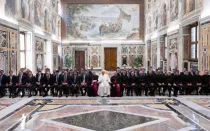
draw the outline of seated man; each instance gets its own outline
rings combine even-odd
[[[5,93],[5,89],[7,81],[7,76],[5,75],[3,70],[1,70],[0,73],[0,98],[3,97],[4,97]]]
[[[31,71],[29,71],[28,74],[26,82],[26,88],[28,89],[29,93],[28,97],[31,97],[32,96],[31,92],[34,91],[36,92],[35,89],[36,91],[35,86],[35,82],[36,84],[35,79],[35,77],[33,76]],[[25,93],[24,92],[24,94],[25,94]]]
[[[52,90],[51,89],[53,97],[58,96],[59,87],[58,89],[59,85],[59,70],[56,70],[55,75],[53,77],[53,87],[51,88]]]
[[[124,95],[124,91],[127,87],[128,89],[128,78],[126,70],[125,70],[122,72],[121,81],[120,89],[121,87],[120,91],[121,95],[120,93],[121,97]]]
[[[68,74],[67,70],[64,70],[64,74],[63,75],[61,74],[59,78],[59,82],[60,86],[59,87],[59,97],[62,97],[62,90],[63,92],[66,96],[67,98],[69,94],[70,87],[69,82],[70,84],[70,78]]]
[[[78,96],[80,84],[80,77],[78,76],[76,71],[74,71],[74,73],[72,77],[71,78],[72,83],[71,88],[71,92],[73,97],[75,93],[76,97],[78,97]]]
[[[98,90],[98,78],[99,76],[95,74],[97,73],[93,72],[93,76],[92,80],[93,78],[92,85],[93,83],[92,87],[93,85],[94,95],[92,96],[98,96],[98,92],[97,94]]]
[[[135,91],[136,95],[138,93],[137,86],[137,81],[135,80],[137,80],[133,71],[132,71],[130,76],[129,79],[128,88],[127,92],[127,96],[130,96],[130,92],[132,97],[133,95],[133,91]]]
[[[191,93],[192,87],[193,89],[192,82],[193,82],[192,79],[193,78],[189,71],[186,71],[186,73],[184,77],[185,83],[185,87],[186,85],[185,90],[185,95],[190,95]]]
[[[44,81],[43,80],[43,85],[42,90],[43,88],[42,92],[43,90],[43,97],[48,96],[49,89],[53,95],[53,78],[50,73],[51,72],[47,71],[46,74],[43,79]]]
[[[37,94],[38,91],[40,96],[43,94],[41,93],[45,91],[42,90],[44,90],[42,86],[43,86],[44,82],[44,76],[43,76],[41,71],[38,71],[37,75],[36,73],[36,79],[35,77],[36,81],[34,82],[36,82],[35,86],[36,88],[35,97]]]
[[[25,90],[26,84],[27,76],[23,75],[23,72],[21,71],[19,71],[19,73],[17,77],[16,78],[16,89],[17,87],[16,97],[21,91],[22,93],[21,97],[24,97],[25,95]]]
[[[147,80],[147,87],[145,89],[145,95],[147,96],[148,95],[148,91],[149,91],[149,95],[151,96],[155,96],[155,92],[157,84],[156,78],[154,73],[153,70],[150,70],[148,73],[146,80]]]
[[[205,69],[204,74],[201,78],[202,84],[202,94],[208,95],[209,91],[210,79],[210,77],[207,70],[206,71]]]
[[[16,82],[16,78],[14,74],[13,76],[13,71],[9,71],[9,76],[7,78],[7,84],[6,85],[9,89],[9,94],[10,92],[9,97],[10,99],[11,97],[14,98],[15,96],[16,91],[15,88]]]
[[[200,88],[201,90],[201,76],[199,75],[199,71],[196,71],[195,74],[192,79],[193,79],[193,88],[192,92],[194,92],[195,90],[197,96],[199,93]]]
[[[88,80],[88,76],[87,75],[86,70],[82,70],[84,71],[82,72],[80,78],[81,84],[79,85],[81,85],[80,89],[82,97],[83,96],[85,96],[87,92],[88,85],[87,84]],[[84,91],[85,91],[85,92],[84,93]]]
[[[168,75],[166,76],[165,85],[163,92],[163,94],[164,96],[167,89],[169,93],[169,97],[171,97],[171,92],[173,85],[173,79],[174,81],[172,74],[171,76],[171,72],[168,72]]]
[[[174,76],[173,77],[173,87],[174,91],[174,95],[176,98],[178,94],[178,90],[179,91],[182,84],[180,83],[182,83],[181,78],[180,74],[179,76],[179,71],[176,71]]]
[[[146,86],[146,76],[144,72],[142,71],[140,71],[139,76],[137,79],[137,81],[139,88],[139,94],[137,94],[141,96],[143,88],[144,90]]]
[[[120,97],[121,95],[120,90],[120,86],[121,82],[120,75],[119,76],[117,72],[114,72],[114,74],[111,78],[111,96],[114,97]]]
[[[110,79],[109,75],[105,73],[105,71],[104,69],[101,73],[101,74],[98,79],[99,86],[98,91],[98,95],[102,97],[106,96],[110,96]]]

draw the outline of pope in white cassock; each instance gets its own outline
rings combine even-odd
[[[101,74],[99,76],[98,80],[99,84],[98,93],[99,96],[110,96],[110,83],[109,85],[110,81],[110,77],[106,74],[104,70],[103,70]]]

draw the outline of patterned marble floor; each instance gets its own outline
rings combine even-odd
[[[17,131],[82,131],[86,130],[88,131],[92,130],[101,131],[111,131],[115,130],[122,131],[128,130],[135,131],[178,131],[206,131],[210,131],[210,97],[194,96],[181,96],[177,98],[157,97],[134,97],[112,98],[90,98],[86,97],[76,98],[53,98],[49,97],[44,99],[40,97],[17,99],[10,99],[6,98],[0,99],[0,105],[5,105],[0,111],[0,131],[12,130]]]

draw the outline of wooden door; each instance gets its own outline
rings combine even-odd
[[[84,70],[85,66],[85,51],[75,51],[75,68],[78,70],[80,70],[82,67]]]
[[[115,71],[117,67],[117,49],[115,48],[105,48],[104,52],[105,54],[104,53],[105,61],[105,70],[111,71]]]

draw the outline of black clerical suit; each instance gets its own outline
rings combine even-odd
[[[202,85],[202,94],[208,95],[209,87],[210,80],[210,76],[208,75],[204,75],[201,77]]]
[[[138,90],[139,93],[137,94],[141,96],[143,88],[144,89],[145,89],[147,81],[146,80],[146,75],[144,74],[142,75],[141,73],[137,79],[137,83],[139,88],[139,92]]]
[[[192,90],[193,86],[192,88],[192,79],[193,81],[192,76],[193,75],[189,74],[184,76],[185,90],[185,95],[189,95],[191,90]]]
[[[10,76],[7,77],[7,82],[9,90],[9,98],[14,97],[15,97],[16,89],[15,91],[16,80],[16,76],[14,75]]]
[[[32,76],[27,76],[26,85],[26,89],[28,89],[29,94],[28,94],[30,98],[32,96],[31,92],[33,91],[36,92],[35,89],[36,91],[35,87],[36,83],[36,78],[35,77],[31,75]],[[25,89],[24,91],[24,95],[23,96],[25,95]]]
[[[20,75],[16,77],[16,86],[17,90],[16,95],[18,95],[21,91],[22,93],[21,97],[24,97],[25,93],[26,82],[27,80],[27,76],[23,75],[20,76]]]
[[[47,96],[50,89],[52,95],[54,96],[54,92],[53,88],[54,90],[53,83],[54,85],[54,80],[52,75],[47,76],[46,74],[43,78],[43,85],[42,89],[43,97]]]
[[[161,89],[165,87],[165,82],[164,81],[166,77],[165,78],[165,74],[161,73],[159,73],[155,76],[157,81],[157,85],[159,96],[161,96],[162,92],[161,94]]]
[[[88,96],[94,96],[93,82],[93,75],[89,73],[88,75],[87,73],[87,92]]]
[[[116,87],[118,83],[120,86],[121,82],[120,75],[115,75],[117,76],[112,76],[111,79],[111,95],[110,93],[111,97],[117,97],[117,87]]]
[[[5,89],[7,81],[7,76],[3,74],[3,75],[0,76],[0,97],[3,97],[5,94]]]
[[[36,81],[35,88],[36,88],[35,92],[35,96],[36,96],[38,91],[40,96],[45,94],[41,94],[45,91],[43,91],[44,89],[43,84],[44,86],[44,76],[42,75],[39,76],[37,73],[35,80]]]
[[[121,77],[121,83],[120,87],[121,89],[120,90],[121,94],[121,98],[123,96],[125,88],[128,88],[128,79],[129,81],[127,74],[123,75]]]
[[[200,94],[199,93],[199,87],[201,87],[201,82],[202,84],[201,80],[201,76],[196,74],[192,76],[192,90],[190,90],[190,94],[194,91],[196,91],[196,95]]]
[[[148,74],[146,78],[147,82],[147,85],[145,89],[145,95],[147,96],[148,95],[148,91],[150,91],[150,95],[153,96],[155,96],[155,91],[157,84],[156,77],[154,73],[152,74]]]
[[[136,77],[131,75],[129,78],[128,86],[129,84],[127,92],[127,96],[131,95],[130,94],[130,92],[132,97],[133,95],[133,91],[134,89],[136,93],[137,81]]]
[[[171,97],[171,91],[173,87],[173,81],[174,83],[173,79],[174,81],[174,76],[170,75],[168,75],[167,77],[166,75],[165,82],[165,86],[163,92],[163,94],[164,96],[167,89],[169,93],[169,97]]]

